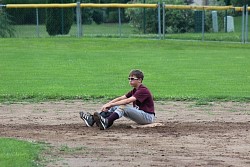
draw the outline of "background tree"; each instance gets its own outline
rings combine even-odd
[[[14,36],[14,28],[13,28],[11,20],[10,21],[9,17],[5,11],[0,7],[0,37],[10,37]]]
[[[190,32],[194,31],[194,14],[192,10],[166,10],[166,30],[164,30],[168,33],[179,33]],[[136,8],[130,8],[126,9],[126,14],[130,21],[130,24],[134,27],[136,27],[141,33],[144,29],[144,13],[142,9]],[[158,28],[157,9],[146,8],[145,11],[145,16],[146,20],[145,27],[146,28],[145,32],[148,33],[156,33],[158,32]],[[187,3],[182,0],[166,0],[164,4],[183,5]],[[156,0],[147,0],[147,3],[150,3],[155,4],[159,2]],[[133,1],[133,3],[140,3],[143,1],[139,0],[141,1]]]
[[[11,19],[13,23],[18,24],[36,24],[36,9],[19,8],[15,9],[13,8],[11,9],[6,9],[7,14],[11,16]],[[45,3],[44,0],[35,0],[37,1],[31,0],[3,0],[3,3],[6,4],[34,4]],[[39,23],[44,23],[45,17],[45,10],[43,9],[39,9]]]
[[[74,21],[74,10],[71,8],[47,8],[46,11],[46,29],[49,35],[54,36],[52,35],[68,34]],[[70,3],[75,2],[72,0],[47,0],[47,3]]]
[[[229,0],[230,1],[230,5],[231,4],[234,6],[240,7],[246,4],[250,5],[250,0]],[[224,0],[226,1],[228,0],[226,0]]]
[[[194,3],[194,0],[184,0],[184,3],[188,5]]]

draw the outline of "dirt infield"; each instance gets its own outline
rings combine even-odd
[[[208,103],[204,105],[198,105],[194,102],[156,102],[156,122],[164,124],[160,126],[149,128],[131,128],[131,125],[136,125],[131,121],[123,118],[115,122],[114,126],[107,130],[101,132],[97,127],[87,128],[79,117],[79,111],[95,112],[103,105],[98,102],[68,101],[62,101],[60,102],[26,103],[6,104],[0,104],[0,137],[11,137],[25,140],[29,140],[49,143],[50,148],[48,152],[44,154],[46,160],[49,161],[47,166],[103,166],[113,166],[146,167],[150,166],[155,167],[164,166],[228,166],[250,166],[250,103],[230,102],[220,102]]]

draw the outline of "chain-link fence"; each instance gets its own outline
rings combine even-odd
[[[7,4],[0,7],[1,24],[5,23],[6,27],[13,27],[4,33],[12,32],[9,37],[46,37],[55,36],[92,37],[139,37],[165,39],[198,40],[205,41],[226,41],[248,43],[249,18],[248,13],[249,8],[247,5],[242,7],[222,6],[195,6],[183,5],[153,4],[89,4],[77,2],[79,3],[61,4]],[[1,26],[0,31],[5,28]],[[8,37],[7,35],[1,37]]]
[[[145,9],[151,13],[154,13],[154,20],[160,25],[160,20],[158,20],[160,6],[156,4],[83,4],[78,3],[74,4],[22,4],[10,4],[2,7],[4,11],[8,14],[8,18],[12,21],[12,26],[15,30],[15,35],[10,37],[38,37],[61,36],[71,36],[80,37],[85,36],[108,37],[144,37],[142,36],[158,38],[159,34],[158,30],[152,33],[144,33],[140,31],[138,27],[134,27],[129,23],[129,19],[126,15],[125,12],[127,8],[135,8],[140,11],[141,15]],[[49,32],[51,31],[58,31],[55,33]],[[67,27],[67,24],[70,24],[70,28]],[[50,23],[49,20],[53,20]]]
[[[248,43],[249,20],[248,13],[249,8],[247,5],[242,7],[222,6],[197,6],[175,5],[167,5],[163,4],[163,30],[164,28],[163,36],[164,38],[173,39],[179,39],[209,41],[224,41],[237,42]],[[175,18],[170,16],[173,14],[179,15],[178,19],[183,21],[176,22]],[[179,13],[175,13],[178,9]]]

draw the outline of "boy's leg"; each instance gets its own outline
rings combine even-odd
[[[80,112],[79,111],[80,117],[85,123],[88,127],[90,127],[94,125],[96,121],[94,119],[93,115],[87,112],[88,113]],[[100,115],[104,118],[106,118],[110,116],[113,112],[113,110],[111,110],[107,112],[100,112]]]
[[[103,111],[99,113],[97,112],[94,113],[93,118],[95,121],[97,126],[102,130],[109,128],[111,126],[112,126],[114,120],[119,118],[120,117],[115,113],[113,112],[116,110],[117,106],[114,107],[110,108],[109,110],[105,112]],[[117,117],[115,116],[117,115]]]
[[[102,111],[101,113],[100,111],[100,115],[104,118],[108,118],[113,112],[106,112]]]
[[[123,116],[124,116],[130,119],[139,124],[143,124],[141,125],[153,123],[154,119],[154,114],[150,114],[145,112],[141,110],[139,110],[131,106],[125,105],[120,105],[122,106],[117,106],[110,109],[109,111],[110,113],[108,114],[109,116],[105,118],[104,117],[107,116],[107,112],[102,113],[103,112],[99,113],[98,112],[94,113],[94,119],[97,125],[98,126],[99,126],[101,130],[103,130],[110,127],[113,124],[114,120],[121,118]],[[101,115],[101,113],[104,114],[104,116]]]
[[[150,114],[145,112],[141,110],[139,110],[131,106],[125,105],[120,106],[117,110],[114,111],[120,116],[118,117],[120,117],[124,116],[139,124],[148,124],[153,123],[154,119],[154,114]]]

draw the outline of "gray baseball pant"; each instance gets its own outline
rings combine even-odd
[[[153,123],[155,116],[154,114],[147,113],[142,110],[140,110],[132,106],[128,105],[123,105],[119,106],[116,106],[109,109],[109,112],[116,112],[119,116],[120,119],[123,116],[139,124],[143,125]]]

